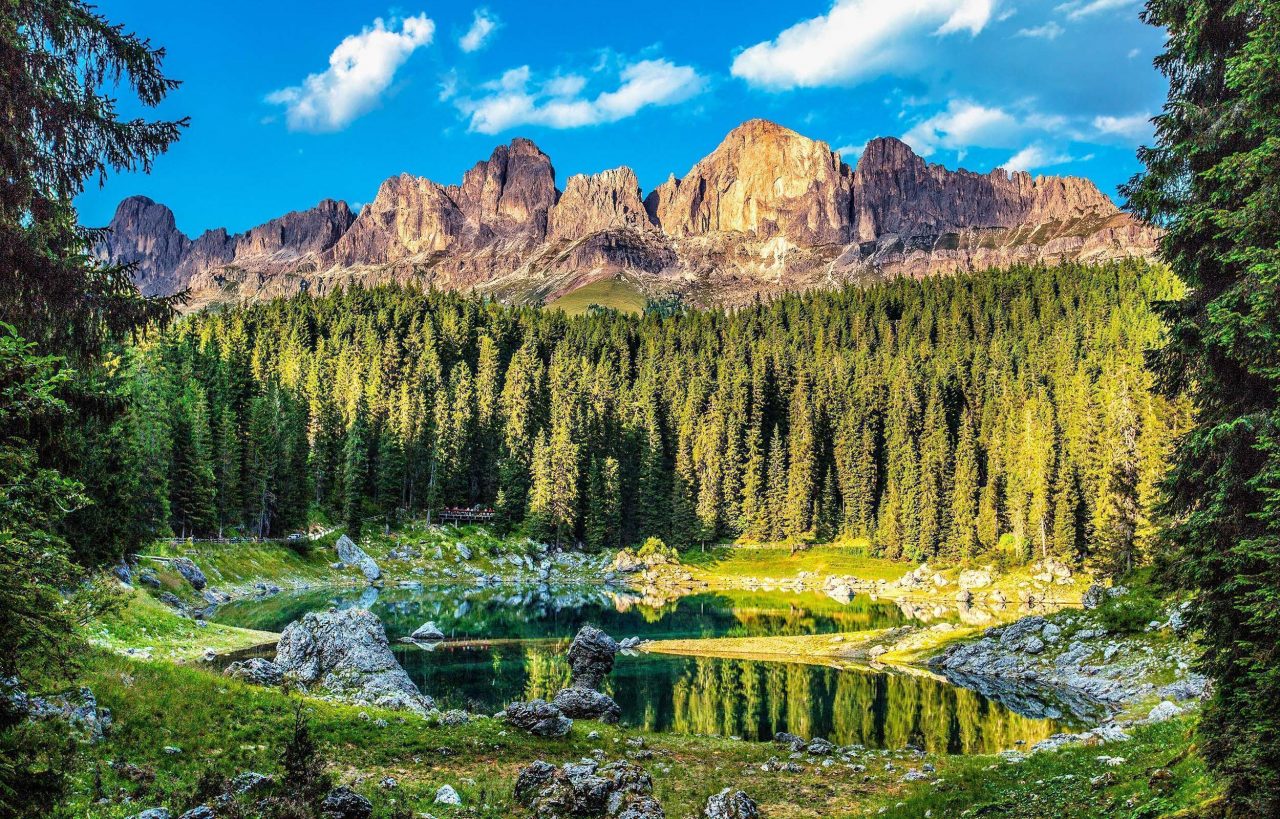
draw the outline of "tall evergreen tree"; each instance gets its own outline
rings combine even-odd
[[[1179,445],[1167,491],[1165,537],[1175,578],[1195,594],[1191,622],[1203,631],[1202,668],[1216,680],[1215,694],[1201,721],[1202,748],[1212,767],[1227,779],[1229,811],[1241,816],[1280,816],[1280,676],[1276,637],[1280,630],[1280,328],[1280,140],[1280,1],[1218,2],[1211,0],[1150,0],[1143,19],[1165,32],[1165,49],[1155,63],[1170,82],[1168,103],[1155,120],[1155,145],[1138,153],[1146,168],[1126,188],[1129,204],[1139,215],[1168,228],[1160,243],[1163,257],[1191,288],[1187,299],[1167,307],[1171,339],[1158,361],[1169,392],[1191,391],[1198,411],[1195,427]]]

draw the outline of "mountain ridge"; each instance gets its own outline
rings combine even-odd
[[[388,178],[358,215],[343,202],[327,199],[312,208],[291,212],[237,235],[217,228],[192,239],[178,230],[172,210],[143,196],[122,200],[98,255],[111,263],[136,263],[135,282],[148,295],[189,290],[193,307],[392,281],[489,293],[506,301],[538,302],[608,276],[625,275],[647,294],[674,294],[693,304],[737,305],[759,296],[901,275],[928,276],[1022,262],[1099,261],[1154,254],[1158,231],[1122,212],[1090,180],[994,170],[986,175],[928,163],[903,142],[889,136],[871,140],[852,167],[828,146],[768,120],[751,119],[730,131],[717,147],[678,179],[674,174],[646,194],[629,166],[570,176],[560,190],[550,158],[530,140],[516,137],[467,170],[459,184],[447,185],[405,173]]]

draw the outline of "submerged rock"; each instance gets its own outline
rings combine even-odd
[[[284,677],[301,685],[310,691],[324,693],[344,701],[386,708],[408,710],[424,715],[432,708],[432,700],[419,691],[390,650],[381,621],[370,612],[360,609],[307,614],[287,627],[281,635],[277,649],[276,664],[282,669]]]
[[[252,658],[244,661],[235,661],[229,664],[223,671],[223,675],[252,684],[269,687],[277,686],[283,683],[284,671],[280,665],[264,658]]]
[[[533,701],[512,703],[506,707],[504,715],[508,723],[517,728],[541,737],[560,737],[566,735],[572,727],[572,720],[564,716],[558,707],[539,699]]]
[[[350,538],[344,534],[338,540],[336,544],[337,555],[341,564],[345,567],[355,567],[359,569],[367,580],[371,582],[377,580],[381,577],[381,572],[376,562],[366,553]]]
[[[617,723],[621,715],[621,709],[613,699],[605,694],[591,689],[575,688],[571,687],[560,690],[553,699],[553,703],[565,716],[575,719],[598,720],[607,723]]]
[[[704,807],[703,816],[707,819],[757,819],[760,815],[756,803],[743,791],[726,788],[718,794],[709,797]]]

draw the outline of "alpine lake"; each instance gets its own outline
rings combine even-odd
[[[224,624],[278,632],[307,612],[349,607],[367,608],[381,618],[397,658],[423,692],[433,697],[440,708],[493,714],[512,701],[551,697],[569,681],[565,650],[581,625],[594,624],[616,638],[651,640],[847,633],[920,623],[918,608],[860,595],[846,604],[816,593],[730,591],[692,594],[655,607],[627,592],[599,586],[503,585],[481,588],[444,585],[312,589],[232,602],[221,607],[213,619]],[[984,693],[919,669],[836,667],[813,663],[656,654],[642,651],[621,651],[604,689],[622,707],[622,722],[652,731],[728,736],[763,742],[782,732],[881,749],[912,747],[936,753],[992,753],[1032,743],[1080,724],[1080,717],[1040,695]],[[432,646],[402,639],[430,620],[446,637]],[[237,653],[234,658],[274,655],[274,645]],[[927,615],[931,624],[950,617],[935,611]]]

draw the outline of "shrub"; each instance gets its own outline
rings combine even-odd
[[[642,545],[636,554],[640,559],[644,559],[650,556],[659,556],[666,559],[669,562],[678,562],[678,551],[672,547],[666,545],[660,538],[654,537],[649,537]]]
[[[1105,627],[1113,633],[1138,633],[1144,631],[1149,623],[1162,617],[1162,602],[1145,590],[1136,590],[1117,597],[1108,597],[1097,610],[1098,616]]]

